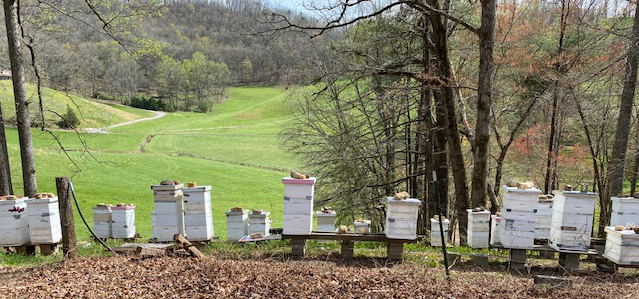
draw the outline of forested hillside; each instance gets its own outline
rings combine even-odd
[[[71,90],[97,98],[120,101],[140,108],[170,111],[180,110],[209,112],[215,104],[224,99],[226,87],[230,85],[263,84],[297,84],[308,81],[316,75],[316,65],[326,60],[321,40],[309,40],[302,32],[276,36],[264,22],[268,8],[256,0],[234,0],[214,1],[190,0],[186,1],[145,2],[122,3],[118,13],[108,14],[108,5],[96,6],[98,17],[90,12],[82,1],[22,1],[21,12],[27,16],[22,24],[28,44],[32,46],[41,81],[46,86],[62,90]],[[296,21],[305,18],[292,12],[273,8],[275,12],[288,15]],[[36,81],[37,77],[34,70],[30,68],[27,80]],[[0,63],[3,68],[9,69],[8,57],[3,57]],[[7,47],[3,40],[0,47]]]

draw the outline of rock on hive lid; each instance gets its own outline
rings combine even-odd
[[[193,182],[188,182],[187,185],[187,187],[192,188],[197,187],[197,183]]]

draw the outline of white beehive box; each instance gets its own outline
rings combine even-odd
[[[336,212],[334,211],[329,212],[331,213],[326,213],[322,211],[318,211],[317,213],[316,211],[317,227],[317,231],[320,232],[324,232],[331,233],[335,232],[335,226]]]
[[[261,213],[252,213],[254,212],[248,214],[249,220],[249,233],[250,235],[258,233],[264,236],[268,236],[270,233],[270,229],[271,221],[269,217],[271,213],[266,211],[261,211]]]
[[[214,235],[213,219],[212,215],[211,198],[211,186],[197,186],[195,187],[187,187],[183,189],[184,201],[184,210],[185,230],[187,239],[191,241],[206,241],[212,239]]]
[[[183,186],[181,183],[176,185],[155,185],[151,187],[154,195],[154,204],[155,210],[151,212],[152,226],[152,236],[156,241],[165,242],[173,241],[175,235],[178,234],[188,237],[186,233],[184,215],[184,195],[182,190]]]
[[[387,197],[387,207],[385,229],[385,235],[391,239],[406,239],[413,240],[417,238],[417,225],[419,210],[421,203],[419,199],[410,198],[402,200],[397,200],[393,197]]]
[[[499,216],[495,215],[491,215],[491,230],[490,241],[490,245],[495,246],[501,246],[501,243],[499,237],[499,229],[502,218]]]
[[[611,216],[610,226],[621,225],[625,225],[630,222],[637,224],[639,224],[639,198],[630,197],[626,198],[612,197],[611,199],[612,203]]]
[[[585,251],[590,247],[595,203],[597,197],[597,193],[574,191],[554,191],[555,196],[553,207],[553,213],[550,231],[549,240],[550,247],[559,251],[565,250],[574,251]]]
[[[237,241],[243,237],[249,234],[248,210],[244,209],[243,211],[226,211],[227,225],[227,241]]]
[[[435,246],[442,247],[441,237],[441,233],[439,221],[435,217],[430,219],[431,224],[430,241],[430,246]],[[446,245],[449,246],[450,242],[448,237],[450,220],[444,219],[442,223]]]
[[[26,198],[18,198],[14,200],[0,199],[0,247],[4,247],[21,246],[28,243],[30,239],[29,226],[27,212]]]
[[[635,232],[631,230],[615,231],[614,227],[605,227],[606,237],[606,241],[604,253],[604,257],[620,265],[639,265],[639,234],[633,233]]]
[[[541,190],[535,188],[521,189],[514,187],[503,186],[503,202],[501,212],[503,217],[499,222],[499,241],[504,248],[525,249],[531,249],[534,247],[536,216],[536,211]]]
[[[313,203],[314,187],[316,180],[315,178],[305,179],[295,179],[286,177],[281,180],[285,187],[285,193],[283,203],[284,216],[283,219],[283,234],[294,235],[310,235],[313,225]]]
[[[552,218],[552,213],[553,199],[539,199],[536,215],[535,234],[535,239],[542,240],[546,240],[549,238],[551,222]]]
[[[27,207],[28,207],[27,212],[29,225],[31,244],[33,245],[46,244],[55,244],[60,242],[62,238],[61,225],[57,196],[52,198],[36,199],[26,199]]]
[[[98,238],[104,239],[112,237],[112,211],[110,206],[104,205],[98,205],[93,208],[93,231]]]
[[[121,206],[116,206],[111,208],[112,212],[112,234],[113,238],[120,239],[129,239],[134,238],[136,233],[135,220],[135,205],[125,205]]]
[[[489,247],[490,214],[489,210],[484,210],[475,212],[471,209],[467,209],[468,219],[467,241],[469,246],[472,248],[485,248]]]
[[[371,221],[369,220],[357,220],[355,221],[354,222],[354,230],[356,234],[368,234],[370,233],[370,229]]]

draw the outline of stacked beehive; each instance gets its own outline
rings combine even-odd
[[[538,197],[541,193],[540,190],[532,187],[532,183],[509,184],[513,187],[503,186],[503,200],[501,212],[502,216],[499,229],[499,240],[504,248],[523,249],[532,249],[534,245],[536,216],[535,212],[538,202]]]
[[[156,241],[163,242],[173,241],[175,234],[185,235],[184,212],[183,184],[171,181],[164,181],[159,185],[155,185],[151,187],[154,194],[154,204],[155,210],[151,212],[152,224],[152,236]]]
[[[329,207],[325,207],[320,211],[316,212],[317,224],[317,232],[324,232],[331,233],[335,232],[335,223],[336,213]]]
[[[597,193],[577,191],[554,191],[553,213],[549,239],[550,246],[556,250],[586,251],[590,245],[593,222],[593,217]]]
[[[37,194],[35,198],[31,198],[26,200],[31,243],[33,245],[38,245],[55,244],[60,242],[62,237],[60,216],[58,206],[58,197],[50,193],[44,194]]]
[[[240,207],[235,207],[226,212],[227,224],[227,240],[230,242],[238,241],[240,239],[249,234],[249,228],[248,213],[249,211]]]
[[[370,233],[370,229],[371,221],[369,220],[355,220],[354,223],[354,227],[355,233],[360,234],[368,234]]]
[[[414,240],[417,236],[417,225],[419,209],[421,205],[421,200],[410,198],[402,199],[398,199],[394,197],[387,197],[387,208],[385,230],[385,234],[388,238],[395,239],[407,239]]]
[[[103,239],[112,237],[112,213],[111,206],[107,205],[103,203],[101,203],[94,207],[93,208],[93,230],[97,237]]]
[[[112,237],[118,239],[128,239],[135,238],[136,231],[135,222],[135,210],[136,206],[132,204],[128,205],[123,203],[121,203],[116,206],[111,208],[112,212]]]
[[[473,209],[467,209],[468,219],[467,241],[469,246],[472,248],[487,248],[489,245],[490,216],[490,211],[486,210],[483,208],[477,208]]]
[[[213,238],[214,234],[211,201],[211,186],[198,186],[194,183],[188,183],[187,188],[183,188],[184,200],[184,215],[186,235],[187,239],[191,241],[207,241]]]
[[[21,246],[29,242],[30,238],[27,210],[26,198],[19,198],[11,195],[0,197],[0,247],[4,247]]]
[[[612,204],[612,208],[610,225],[614,226],[617,225],[625,225],[631,222],[639,225],[639,198],[631,197],[611,197]]]
[[[284,205],[283,234],[294,235],[308,235],[311,233],[313,224],[313,205],[314,187],[316,180],[315,178],[296,179],[291,177],[286,177],[282,179],[284,186]]]
[[[499,213],[495,215],[491,215],[491,230],[490,241],[490,245],[495,246],[502,246],[500,241],[499,236],[500,235],[499,230],[501,224],[502,216],[501,218],[501,213],[497,212]]]
[[[550,229],[552,218],[553,197],[550,195],[540,195],[536,214],[537,214],[535,228],[535,239],[542,240],[548,240],[550,233]]]
[[[604,253],[604,257],[620,265],[639,265],[639,229],[634,231],[630,229],[626,229],[616,230],[615,227],[605,227],[606,236],[606,240]]]
[[[265,237],[270,234],[270,227],[271,221],[269,217],[270,212],[255,209],[248,215],[249,219],[249,234],[253,236],[258,234]]]
[[[430,219],[431,225],[430,242],[431,246],[442,246],[440,224],[437,216]],[[444,236],[447,247],[450,243],[448,236],[449,231],[449,227],[450,221],[444,217],[442,223]]]

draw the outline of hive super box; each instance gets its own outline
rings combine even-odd
[[[391,239],[406,239],[413,240],[417,238],[417,228],[418,214],[421,204],[420,200],[412,198],[401,200],[397,200],[393,197],[387,197],[387,207],[385,231],[386,236]]]
[[[283,227],[283,234],[294,235],[310,235],[313,227],[313,205],[314,187],[316,180],[315,178],[303,179],[294,179],[290,177],[286,177],[281,180],[284,185],[284,193],[283,208],[284,212]]]

